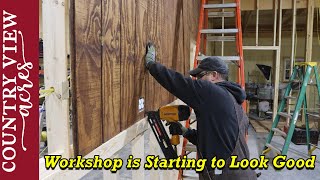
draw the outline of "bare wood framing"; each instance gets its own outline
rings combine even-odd
[[[292,22],[292,29],[291,46],[291,55],[290,70],[290,74],[292,74],[293,70],[294,63],[295,59],[296,49],[295,50],[296,40],[296,15],[297,11],[296,4],[296,0],[292,0],[293,2],[293,7],[292,18],[293,16]],[[291,99],[288,99],[287,108],[287,113],[289,114],[291,110],[290,103],[291,105]],[[286,121],[286,125],[289,126],[290,120],[290,118],[287,118]],[[292,92],[291,91],[289,96],[291,96]]]
[[[258,46],[259,42],[258,44],[259,40],[258,42],[259,30],[259,4],[260,0],[256,0],[256,40],[255,45]]]
[[[44,67],[45,75],[44,79],[46,88],[54,87],[55,92],[46,98],[46,117],[47,125],[48,147],[48,153],[61,152],[61,156],[68,158],[70,155],[70,142],[69,107],[69,99],[68,101],[69,93],[67,75],[67,49],[66,47],[67,41],[66,37],[67,27],[65,23],[66,17],[66,13],[68,2],[67,0],[57,3],[54,1],[43,1],[42,7],[43,27],[44,51]]]
[[[277,20],[277,9],[278,5],[277,7],[278,1],[279,0],[274,0],[274,23],[273,38],[273,46],[277,45],[276,44],[276,34]]]
[[[307,19],[306,34],[306,38],[305,61],[308,62],[312,61],[312,49],[313,37],[313,33],[314,15],[315,1],[313,0],[309,0],[308,2],[307,15]]]
[[[275,51],[276,53],[276,66],[274,70],[275,77],[274,82],[274,90],[273,107],[273,117],[277,113],[278,103],[279,86],[279,82],[280,66],[280,47],[274,46],[243,46],[243,50],[254,50],[271,51]],[[274,119],[274,117],[272,118]]]
[[[224,56],[224,41],[221,41],[221,47],[222,45],[221,50],[221,56]],[[226,28],[225,27],[225,19],[223,15],[222,17],[222,29]],[[222,4],[226,3],[225,2],[225,0],[222,0]],[[223,12],[226,10],[222,9],[222,13]],[[222,34],[222,37],[224,37],[224,34]]]
[[[314,0],[310,0],[308,1],[307,16],[306,34],[305,40],[306,44],[305,49],[305,61],[307,62],[311,62],[312,60],[312,56],[313,38],[313,32],[314,14],[314,10],[315,2]],[[310,88],[307,88],[306,94],[307,102],[310,102]],[[303,118],[302,120],[304,124],[305,122],[305,116],[304,111],[302,111],[303,113]]]
[[[274,83],[274,94],[273,111],[273,120],[274,120],[276,115],[278,111],[278,105],[279,91],[280,75],[280,54],[281,52],[280,47],[279,45],[279,50],[276,51],[276,59],[274,72],[275,76]]]
[[[281,49],[277,46],[243,46],[243,49],[246,50],[278,50]]]
[[[279,13],[278,30],[278,43],[279,51],[277,51],[277,58],[275,72],[275,82],[278,82],[276,83],[275,84],[275,88],[279,89],[279,85],[280,77],[279,79],[280,71],[280,61],[281,53],[282,35],[282,4],[282,0],[279,0]],[[277,101],[273,101],[275,102],[273,108],[273,119],[274,121],[277,112],[278,106],[278,96],[279,90],[275,91],[275,97]]]

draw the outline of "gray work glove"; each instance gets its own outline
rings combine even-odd
[[[184,135],[189,129],[183,126],[180,122],[175,122],[180,126],[182,133],[183,137]]]
[[[145,61],[145,65],[148,69],[149,68],[150,64],[154,63],[156,59],[155,60],[156,56],[156,53],[154,45],[150,42],[147,45],[146,50]]]

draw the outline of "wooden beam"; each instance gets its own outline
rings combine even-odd
[[[293,4],[292,21],[292,29],[291,46],[291,54],[290,71],[290,75],[292,74],[293,70],[294,64],[296,53],[296,20],[297,13],[296,4],[296,0],[292,0],[294,5]],[[287,108],[287,113],[289,114],[291,110],[291,105],[290,107],[291,101],[291,99],[288,99]],[[286,121],[286,125],[289,126],[290,118],[287,118]],[[291,96],[291,93],[293,92],[290,92],[289,96]]]
[[[274,118],[277,112],[278,108],[279,89],[280,77],[280,58],[281,58],[280,54],[280,50],[277,50],[276,53],[276,59],[275,66],[274,70],[275,69],[274,86],[274,90],[273,107],[273,121],[274,119]]]
[[[279,83],[280,77],[279,79],[280,73],[280,46],[243,46],[243,50],[253,50],[270,51],[275,51],[276,53],[276,58],[274,72],[275,75],[274,84],[275,91],[273,101],[273,119],[274,119],[276,112],[277,114],[278,102],[279,87]],[[280,22],[278,23],[281,23],[281,18],[280,20],[279,18]],[[281,37],[281,33],[280,35],[279,37]],[[278,38],[280,39],[282,38]],[[281,28],[280,29],[281,31]]]
[[[306,23],[307,21],[306,28],[306,33],[305,40],[306,44],[305,49],[305,61],[307,62],[311,62],[312,60],[312,56],[313,38],[313,32],[314,16],[315,0],[309,0],[308,3],[307,14]],[[310,88],[307,88],[306,94],[307,102],[310,102]],[[303,110],[303,118],[302,120],[305,124],[305,115]]]
[[[66,47],[67,41],[66,37],[67,27],[65,23],[68,0],[64,0],[57,3],[54,1],[43,1],[42,7],[43,27],[44,51],[44,69],[45,73],[44,80],[46,89],[53,87],[55,92],[47,97],[46,98],[46,117],[47,125],[48,147],[48,154],[55,152],[61,152],[62,157],[68,158],[70,155],[70,135],[69,112],[69,87],[67,77],[67,51]]]
[[[274,35],[273,40],[273,46],[277,45],[276,44],[276,34],[277,20],[277,9],[278,5],[277,7],[278,3],[278,0],[274,0],[274,22],[273,26],[274,24],[273,35]]]
[[[293,19],[292,20],[292,29],[291,46],[291,61],[290,68],[291,66],[290,74],[292,74],[293,67],[294,63],[295,55],[295,46],[296,40],[295,42],[296,38],[295,40],[296,34],[296,18],[297,14],[296,7],[296,0],[292,0],[294,3],[294,8],[292,14]],[[290,104],[289,102],[288,104]]]
[[[282,0],[279,0],[279,13],[278,30],[278,45],[279,49],[280,50],[276,51],[276,59],[274,71],[275,79],[274,77],[274,82],[275,90],[273,104],[273,119],[274,121],[278,108],[278,98],[280,78],[280,61],[281,53],[282,35],[282,3],[283,5]]]
[[[260,0],[256,0],[256,37],[255,35],[256,39],[255,45],[258,46],[259,44],[259,40],[258,42],[259,38],[258,40],[259,36],[259,6]]]
[[[279,47],[277,46],[243,46],[243,49],[246,50],[279,50]]]
[[[224,56],[224,41],[221,41],[221,56]],[[222,29],[226,28],[225,27],[225,19],[226,18],[222,17]],[[224,4],[225,2],[225,0],[221,0],[221,3]],[[222,9],[222,12],[225,12],[225,9]],[[222,37],[224,37],[224,34],[222,34]]]
[[[305,41],[306,41],[305,54],[305,61],[308,62],[312,61],[312,53],[313,33],[314,15],[315,2],[314,0],[310,0],[308,1],[307,18],[306,32],[306,36]]]

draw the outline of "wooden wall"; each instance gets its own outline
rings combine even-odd
[[[155,44],[157,53],[157,61],[167,66],[187,75],[190,65],[190,44],[195,41],[197,31],[200,0],[101,0],[97,1],[91,0],[73,0],[71,4],[71,35],[72,87],[73,128],[75,154],[85,155],[120,132],[126,129],[144,116],[146,110],[155,110],[160,106],[173,102],[174,97],[159,85],[146,71],[144,64],[145,45],[149,40]],[[145,111],[139,112],[138,107],[139,98],[145,98]]]

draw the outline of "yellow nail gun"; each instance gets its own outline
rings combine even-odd
[[[146,113],[148,117],[148,121],[157,140],[167,160],[168,159],[174,159],[178,158],[176,150],[176,146],[180,143],[180,139],[179,137],[182,133],[181,128],[179,123],[176,122],[181,121],[183,121],[188,119],[190,115],[190,109],[188,106],[182,105],[173,105],[171,106],[166,106],[162,107],[157,111],[150,111]],[[166,121],[165,125],[169,126],[169,131],[172,136],[170,140],[169,137],[163,125],[162,121]]]

